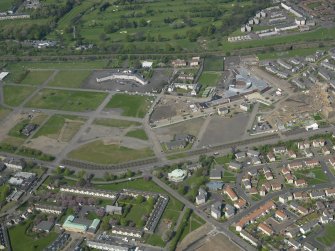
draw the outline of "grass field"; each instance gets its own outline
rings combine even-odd
[[[107,119],[101,118],[103,119],[96,119],[94,122],[94,124],[99,125],[111,127],[123,128],[127,128],[131,126],[140,126],[141,124],[142,123],[131,121],[122,120],[112,119]]]
[[[80,61],[76,60],[78,61],[54,61],[50,62],[46,61],[40,62],[24,62],[10,63],[6,66],[6,70],[10,71],[11,72],[15,72],[27,70],[31,70],[30,69],[38,71],[45,70],[57,70],[55,69],[61,70],[78,69],[82,70],[84,69],[88,70],[105,68],[108,64],[108,60],[104,60]],[[11,73],[7,76],[10,77]]]
[[[224,61],[223,57],[222,57],[209,56],[204,59],[204,71],[223,71],[224,69]]]
[[[53,72],[48,70],[46,71],[29,71],[29,72],[26,76],[21,82],[21,84],[35,85],[39,85],[44,83],[50,76]]]
[[[126,135],[126,136],[136,138],[143,140],[148,140],[148,138],[146,132],[142,129],[136,129],[138,130],[129,131]]]
[[[22,138],[26,138],[28,137],[22,134],[21,135],[21,130],[28,124],[34,124],[38,126],[44,122],[44,121],[47,117],[47,115],[43,114],[41,114],[37,116],[32,118],[33,119],[24,119],[19,122],[9,131],[8,135],[14,137]]]
[[[105,190],[118,191],[122,189],[130,189],[147,191],[158,192],[163,192],[164,190],[158,186],[152,181],[146,181],[143,179],[134,179],[134,180],[117,183],[109,184],[97,185],[93,185],[97,188]]]
[[[199,79],[199,83],[206,87],[211,86],[215,86],[217,85],[220,78],[220,73],[216,72],[211,72],[203,71]]]
[[[4,12],[9,10],[12,5],[13,0],[1,0],[0,3],[0,12]]]
[[[0,120],[4,118],[10,113],[10,109],[5,108],[0,106]]]
[[[72,116],[68,115],[53,115],[36,133],[33,138],[36,138],[40,136],[45,136],[53,139],[57,139],[61,141],[66,142],[70,141],[75,134],[79,129],[84,122],[84,119],[81,117]]]
[[[332,224],[325,225],[325,232],[323,236],[317,237],[317,240],[329,247],[332,246],[335,242],[335,224],[331,223]]]
[[[62,110],[83,112],[86,111],[91,111],[96,109],[108,94],[95,92],[77,91],[56,90],[50,89],[44,89],[36,94],[30,101],[26,106],[34,108],[47,109]]]
[[[83,83],[88,77],[91,73],[91,71],[87,70],[78,70],[72,71],[68,70],[68,71],[63,70],[58,73],[53,80],[47,85],[52,86],[61,87],[76,88],[80,87]]]
[[[96,163],[101,164],[115,164],[132,161],[140,159],[143,159],[154,156],[152,150],[148,148],[138,149],[132,149],[112,144],[113,145],[105,145],[102,141],[98,140],[87,144],[82,146],[75,150],[69,153],[69,157],[75,159]]]
[[[294,172],[294,175],[299,179],[305,179],[309,186],[310,185],[314,185],[322,183],[325,183],[329,181],[327,174],[326,175],[321,167],[317,167],[319,168],[314,168],[309,170],[305,170],[299,171]],[[310,174],[314,175],[316,177],[309,177]]]
[[[53,241],[57,238],[58,234],[54,232],[52,232],[48,234],[42,238],[36,238],[36,236],[28,236],[26,232],[27,228],[29,227],[30,221],[28,221],[23,224],[19,224],[11,228],[9,228],[9,236],[11,244],[13,250],[36,251],[41,251],[49,245]]]
[[[96,1],[84,1],[82,4],[78,5],[62,18],[56,27],[56,31],[49,35],[49,38],[55,38],[57,33],[62,34],[63,40],[71,44],[72,33],[63,32],[71,23],[76,17],[81,28],[77,31],[85,40],[98,45],[107,45],[124,46],[125,50],[141,49],[152,50],[152,42],[155,42],[155,48],[183,48],[186,50],[191,50],[196,48],[201,49],[201,47],[195,39],[189,39],[188,32],[199,32],[213,24],[218,30],[221,24],[227,19],[236,17],[236,10],[237,0],[225,1],[213,0],[207,1],[193,0],[191,4],[187,4],[182,0],[175,0],[173,3],[161,0],[156,1],[132,2],[130,8],[128,2],[115,2],[109,1],[110,5],[105,5],[101,2],[94,6]],[[247,20],[246,12],[253,7],[251,0],[244,0],[243,4],[239,4],[239,19]],[[210,41],[211,37],[207,33],[203,31],[203,36]],[[237,21],[230,26],[240,23]]]
[[[153,98],[148,96],[133,95],[121,94],[115,94],[105,108],[106,109],[122,109],[122,114],[123,116],[136,117],[143,118],[148,110],[149,110]]]
[[[4,101],[7,105],[15,107],[15,106],[19,106],[35,89],[34,87],[26,86],[20,86],[4,85],[3,89],[4,93]]]

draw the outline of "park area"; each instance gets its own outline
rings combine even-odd
[[[134,149],[117,144],[105,144],[102,140],[98,140],[81,146],[75,150],[69,153],[68,158],[75,159],[100,164],[116,164],[133,161],[140,159],[150,158],[154,156],[153,152],[150,148],[146,148]]]
[[[31,224],[33,223],[29,220],[23,224],[20,224],[13,227],[9,228],[8,233],[9,231],[9,236],[12,248],[12,250],[36,251],[42,251],[57,238],[58,234],[54,232],[49,233],[38,238],[37,234],[32,233],[31,228]]]
[[[124,116],[135,117],[140,118],[144,118],[147,112],[150,108],[151,104],[153,101],[153,97],[148,96],[121,94],[115,94],[112,98],[110,102],[106,105],[105,110],[116,109],[120,109],[121,111],[121,115]]]
[[[79,91],[61,90],[48,89],[44,89],[39,92],[30,100],[26,106],[31,108],[59,110],[72,111],[82,112],[96,110],[97,108],[102,102],[107,95],[106,93],[96,92]]]
[[[325,226],[323,231],[321,231],[321,236],[317,237],[316,239],[325,245],[329,247],[331,247],[335,242],[335,224],[332,223]]]

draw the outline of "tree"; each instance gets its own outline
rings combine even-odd
[[[107,217],[106,217],[102,220],[101,227],[104,231],[106,231],[110,229],[110,226],[109,221]]]
[[[77,174],[78,179],[79,178],[83,178],[85,176],[86,172],[84,170],[80,170]]]
[[[121,218],[120,221],[121,226],[128,226],[128,222],[125,218]]]
[[[57,166],[55,169],[55,173],[59,175],[60,174],[61,174],[63,170],[62,169],[61,167]]]

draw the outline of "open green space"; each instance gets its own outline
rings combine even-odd
[[[258,54],[257,56],[259,59],[260,60],[265,60],[272,59],[285,58],[296,57],[294,56],[302,57],[314,54],[316,51],[322,49],[322,50],[326,50],[328,48],[322,48],[316,47],[314,48],[310,48],[298,49],[288,50],[280,52],[270,52]]]
[[[4,118],[10,113],[10,109],[5,108],[1,106],[0,107],[0,120]]]
[[[205,88],[209,86],[215,86],[217,85],[220,78],[220,73],[216,72],[203,71],[199,79],[199,83],[203,85],[204,87],[202,88]]]
[[[150,148],[136,149],[131,149],[126,147],[113,144],[106,145],[100,140],[99,140],[86,144],[73,151],[69,153],[68,157],[75,159],[101,164],[115,164],[127,162],[136,160],[143,159],[154,156],[153,152]]]
[[[108,104],[106,105],[105,109],[121,109],[122,111],[122,116],[136,117],[143,118],[149,109],[151,105],[151,101],[153,101],[153,98],[148,96],[133,95],[121,94],[117,94],[112,97],[112,98]]]
[[[7,196],[9,195],[10,191],[10,186],[8,184],[4,184],[0,186],[0,203],[4,202],[5,201]]]
[[[84,122],[84,118],[75,116],[65,115],[53,115],[36,133],[33,138],[36,138],[40,136],[45,136],[50,138],[59,140],[65,142],[69,141],[75,134],[79,129]]]
[[[136,129],[138,130],[129,131],[126,135],[127,137],[131,137],[136,138],[143,140],[148,140],[148,138],[146,132],[142,129]]]
[[[83,112],[95,110],[102,102],[107,95],[106,93],[97,92],[77,91],[61,90],[47,89],[43,89],[34,96],[26,106],[28,107],[44,109],[62,110]]]
[[[158,186],[152,181],[146,181],[142,179],[134,179],[134,180],[116,183],[108,184],[103,184],[101,185],[95,184],[94,187],[105,190],[118,191],[124,189],[130,189],[147,191],[158,192],[163,192],[164,190]]]
[[[120,128],[127,128],[131,126],[140,126],[141,124],[141,123],[133,121],[121,120],[115,119],[111,119],[99,118],[101,119],[96,119],[94,122],[94,124],[104,126]]]
[[[89,76],[92,72],[89,70],[63,70],[59,72],[58,72],[54,79],[47,85],[51,86],[62,87],[75,88],[79,88],[83,83]]]
[[[72,61],[37,61],[35,62],[25,61],[13,63],[8,63],[10,64],[6,65],[5,69],[11,72],[19,72],[32,70],[36,71],[47,70],[56,70],[56,69],[60,70],[64,70],[68,71],[69,69],[80,70],[88,70],[105,68],[108,64],[108,60],[74,60]],[[9,74],[7,78],[10,78],[11,74]]]
[[[45,70],[47,71],[28,71],[27,75],[25,77],[21,82],[21,84],[34,85],[40,85],[44,83],[50,76],[53,72],[54,71]]]
[[[192,213],[187,223],[187,224],[184,229],[181,236],[180,241],[184,239],[188,234],[202,226],[202,225],[206,223],[200,218],[192,212]]]
[[[332,223],[330,224],[325,225],[324,230],[325,231],[323,235],[319,237],[317,237],[317,240],[329,247],[331,247],[335,242],[335,224]]]
[[[73,29],[71,25],[76,24],[78,25],[76,32],[79,37],[89,42],[105,48],[109,47],[124,52],[161,50],[170,52],[176,51],[199,49],[207,48],[207,40],[214,40],[215,36],[221,38],[237,28],[248,20],[254,12],[268,5],[267,1],[244,0],[242,4],[236,0],[228,0],[226,1],[214,0],[205,1],[197,0],[192,1],[192,4],[187,4],[182,0],[175,0],[173,3],[161,0],[155,1],[132,1],[130,5],[128,1],[110,1],[106,2],[96,1],[85,1],[77,5],[59,21],[55,30],[47,37],[51,38],[60,37],[67,44],[72,44],[73,38]],[[202,46],[198,39],[206,41]],[[152,42],[155,42],[155,48],[152,48]]]
[[[26,138],[28,137],[22,134],[21,135],[21,131],[26,125],[30,124],[34,124],[38,126],[42,123],[44,122],[44,121],[47,117],[47,115],[43,114],[41,114],[37,116],[30,119],[24,119],[20,120],[13,128],[12,127],[8,134],[10,136],[20,138]]]
[[[152,234],[150,235],[149,235],[146,241],[147,244],[154,246],[164,247],[165,246],[165,242],[163,241],[161,236],[157,234]]]
[[[31,226],[29,226],[33,223],[31,221],[27,221],[23,224],[19,224],[13,227],[9,228],[8,233],[9,231],[9,236],[11,244],[13,250],[36,251],[42,251],[57,238],[58,234],[54,232],[49,233],[44,236],[37,238],[37,235],[32,233],[31,229]]]
[[[30,94],[32,94],[35,89],[34,87],[26,86],[19,86],[9,85],[5,85],[3,86],[4,96],[4,101],[7,105],[15,107],[15,106],[19,106]]]
[[[320,167],[316,167],[318,168],[315,168],[307,170],[303,170],[294,172],[294,174],[297,178],[298,179],[305,179],[309,186],[310,185],[314,185],[322,183],[325,183],[329,181],[328,175],[324,173],[323,169]]]
[[[13,0],[1,0],[0,3],[0,12],[4,12],[10,10],[11,6],[12,6]]]
[[[223,57],[217,56],[207,56],[209,57],[205,57],[204,62],[204,66],[203,70],[206,71],[223,71],[224,69],[224,61]]]

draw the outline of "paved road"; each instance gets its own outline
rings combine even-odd
[[[81,136],[87,132],[94,121],[100,113],[110,100],[113,94],[114,93],[109,93],[102,103],[100,104],[98,108],[89,118],[76,134],[61,152],[62,153],[58,154],[54,162],[54,166],[59,166],[61,162],[66,156],[67,154],[76,148],[76,145],[79,140]]]
[[[218,232],[222,233],[226,236],[237,245],[240,247],[245,250],[251,251],[256,250],[254,247],[247,243],[243,241],[237,236],[230,231],[226,229],[225,230],[225,226],[213,219],[207,216],[207,214],[197,208],[194,204],[187,200],[176,191],[174,190],[169,186],[164,183],[159,179],[153,175],[152,179],[154,182],[180,201],[185,204],[185,206],[193,210],[193,212],[207,222],[216,227]]]

